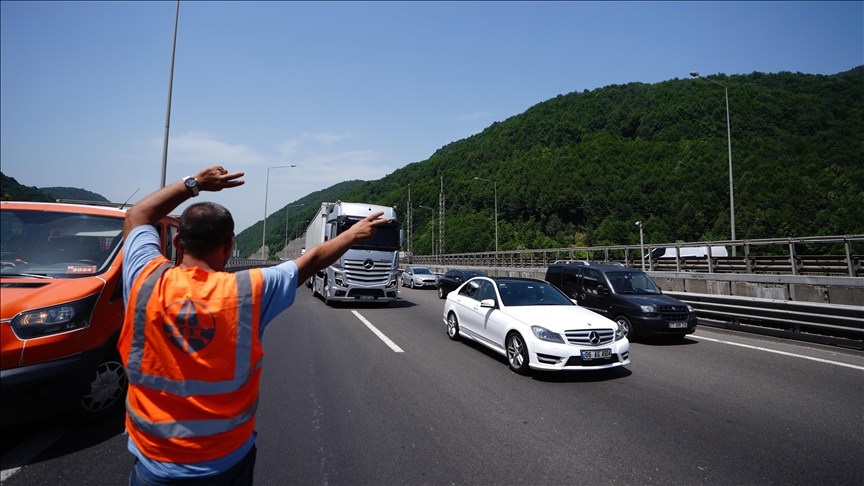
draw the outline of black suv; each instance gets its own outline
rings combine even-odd
[[[665,295],[644,272],[613,263],[567,260],[555,262],[548,268],[545,279],[584,307],[619,323],[630,340],[640,336],[658,335],[681,339],[695,330],[697,319],[693,308],[678,300]]]

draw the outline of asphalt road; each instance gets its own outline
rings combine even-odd
[[[327,307],[302,286],[294,305],[270,325],[265,336],[265,360],[257,422],[258,446],[255,484],[769,484],[864,484],[864,353],[704,328],[678,344],[654,341],[631,343],[631,365],[603,372],[536,373],[528,378],[511,373],[504,358],[474,343],[449,341],[440,315],[443,307],[434,290],[401,289],[401,300],[387,308],[360,306]],[[3,430],[3,485],[125,484],[133,461],[127,450],[121,415],[114,420],[86,429],[69,428],[62,419]]]

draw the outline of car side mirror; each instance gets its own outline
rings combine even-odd
[[[493,299],[485,299],[480,302],[480,306],[483,308],[494,308],[496,307],[495,300]]]
[[[603,295],[609,295],[609,289],[607,288],[603,285],[598,285],[597,288],[598,294]]]

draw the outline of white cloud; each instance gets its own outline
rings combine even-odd
[[[233,166],[246,166],[264,163],[267,159],[246,145],[232,145],[215,139],[213,135],[202,131],[191,131],[169,139],[168,151],[169,161],[177,163],[202,167],[214,165]],[[158,143],[161,148],[163,141],[153,139],[150,144]]]

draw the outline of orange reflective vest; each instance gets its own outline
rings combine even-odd
[[[123,329],[118,345],[129,379],[126,424],[127,431],[139,450],[149,458],[163,462],[192,463],[222,458],[243,445],[251,436],[254,429],[263,353],[259,337],[260,313],[263,279],[260,269],[232,273],[209,273],[196,268],[188,269],[174,268],[166,258],[158,258],[145,266],[130,292]]]

